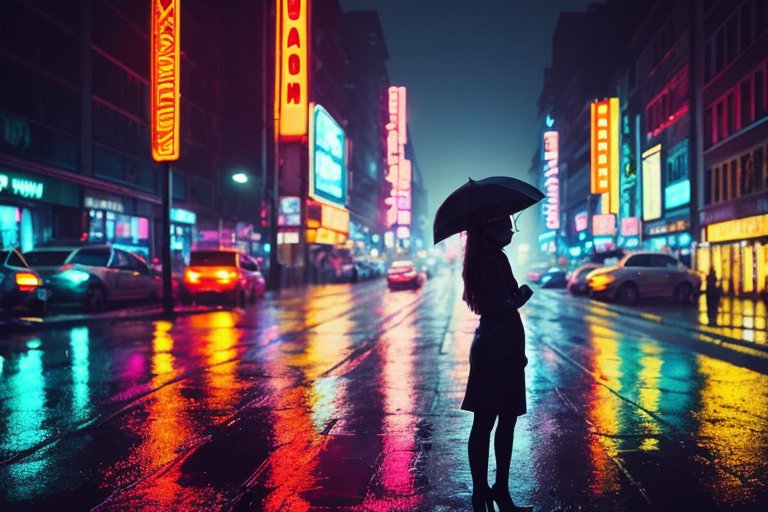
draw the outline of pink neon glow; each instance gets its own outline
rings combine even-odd
[[[388,110],[389,118],[385,127],[387,131],[387,162],[388,168],[385,178],[392,186],[390,197],[384,199],[387,207],[386,216],[387,227],[391,229],[396,223],[402,225],[406,220],[410,226],[411,194],[412,170],[410,161],[405,158],[405,145],[407,141],[406,88],[393,86],[388,89]],[[408,215],[399,215],[400,210],[406,210]]]
[[[588,222],[589,218],[587,213],[581,213],[576,215],[574,219],[575,227],[576,231],[578,232],[586,230],[588,227]]]
[[[559,139],[558,132],[554,131],[548,131],[544,133],[544,155],[545,165],[544,172],[547,200],[543,207],[546,224],[547,229],[559,229],[560,225],[559,196]]]
[[[149,223],[147,218],[139,217],[138,220],[138,224],[137,235],[139,239],[149,239]]]

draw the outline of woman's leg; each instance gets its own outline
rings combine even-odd
[[[482,413],[475,412],[474,418],[468,442],[468,451],[470,468],[473,485],[473,494],[478,495],[485,494],[488,484],[488,466],[490,435],[492,429],[496,418],[496,414]]]
[[[494,439],[494,443],[496,462],[496,487],[507,492],[513,443],[514,429],[516,424],[517,416],[510,414],[501,414],[497,425]]]

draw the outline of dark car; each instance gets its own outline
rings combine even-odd
[[[162,295],[162,285],[160,275],[148,266],[144,260],[135,255],[108,245],[84,245],[80,246],[60,246],[40,247],[23,254],[29,264],[43,279],[44,287],[50,291],[49,303],[77,303],[90,312],[98,312],[104,310],[108,302],[122,300],[149,300],[155,303]]]
[[[0,306],[4,309],[12,309],[18,306],[31,306],[35,305],[36,292],[41,282],[38,274],[30,268],[22,254],[16,249],[0,250]]]
[[[540,285],[544,288],[566,288],[567,282],[566,272],[558,268],[551,268],[540,277]]]

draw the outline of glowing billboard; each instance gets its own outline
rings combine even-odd
[[[179,159],[180,90],[180,33],[180,0],[151,0],[151,54],[150,75],[151,143],[153,160],[158,161],[174,161]]]
[[[644,221],[652,220],[660,218],[662,214],[661,195],[661,145],[657,145],[645,151],[642,155],[642,193],[643,213],[642,217]]]
[[[310,188],[309,195],[317,200],[332,203],[342,207],[346,205],[347,195],[347,171],[346,164],[345,131],[321,105],[315,105],[313,109],[312,121],[310,129],[310,141],[309,154]]]
[[[277,0],[278,15],[276,17],[277,24],[276,33],[276,64],[277,76],[275,82],[278,89],[275,96],[276,104],[276,113],[279,120],[278,134],[281,140],[299,139],[307,134],[309,103],[309,25],[308,20],[309,0]]]
[[[616,234],[616,216],[612,214],[599,214],[593,215],[592,222],[592,232],[593,236],[612,236]]]
[[[385,127],[387,135],[387,169],[385,177],[386,181],[390,183],[391,189],[389,197],[385,198],[386,212],[386,225],[389,229],[395,225],[402,226],[410,226],[411,222],[412,198],[411,194],[412,180],[412,171],[411,162],[405,158],[405,145],[407,141],[406,102],[406,88],[393,86],[388,89],[388,122]],[[406,230],[398,230],[400,234],[410,232]]]
[[[609,194],[614,198],[610,202],[610,211],[614,213],[618,208],[619,148],[619,105],[618,98],[611,98],[607,100],[592,102],[591,108],[591,194]]]
[[[559,169],[558,165],[559,153],[559,140],[557,131],[547,131],[544,134],[543,146],[544,144],[544,185],[546,192],[546,201],[543,207],[547,229],[554,230],[559,229],[560,225],[559,198]]]

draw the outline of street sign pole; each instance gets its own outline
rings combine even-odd
[[[171,243],[172,162],[179,159],[180,119],[180,66],[181,62],[180,43],[180,0],[151,0],[151,42],[150,49],[151,69],[150,92],[152,157],[160,166],[162,175],[161,200],[162,207],[161,238],[162,287],[163,293],[162,304],[164,314],[168,317],[173,316],[174,304],[172,291]]]
[[[172,170],[171,161],[163,162],[162,192],[162,238],[161,242],[162,246],[161,252],[163,297],[162,301],[163,311],[166,316],[172,316],[174,311],[174,304],[172,292],[171,244],[171,232],[170,215],[172,199]]]

